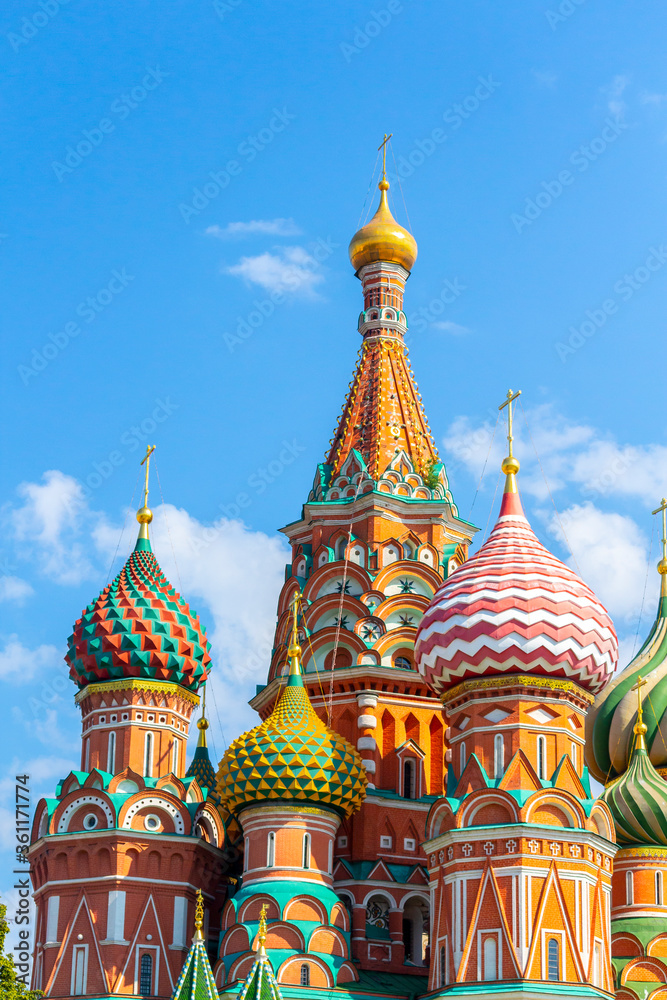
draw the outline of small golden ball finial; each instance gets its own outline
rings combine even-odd
[[[288,656],[291,658],[300,657],[302,653],[302,649],[300,645],[296,644],[297,645],[291,645],[288,650]]]
[[[634,728],[634,732],[636,735],[645,736],[648,730],[646,725],[643,722],[635,724]]]
[[[506,475],[519,473],[520,468],[520,464],[517,458],[513,456],[507,456],[503,461],[501,466],[502,472]]]
[[[151,510],[146,506],[142,506],[136,513],[136,517],[137,521],[141,524],[150,524],[153,519],[153,514]]]
[[[667,559],[663,558],[658,562],[657,567],[658,573],[662,576],[667,575]]]
[[[204,717],[203,717],[198,720],[197,725],[198,729],[204,731],[209,728],[209,724],[208,720]]]

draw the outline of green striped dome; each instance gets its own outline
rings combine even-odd
[[[642,689],[644,722],[647,726],[646,742],[651,763],[658,768],[667,768],[667,577],[663,576],[657,616],[646,640],[637,654],[597,697],[586,719],[586,761],[591,772],[598,781],[605,783],[624,772],[628,766],[633,746],[633,728],[637,718],[636,692],[632,690],[640,675],[647,683]]]
[[[667,783],[656,771],[643,744],[643,738],[640,734],[626,772],[606,787],[602,797],[612,813],[619,843],[624,846],[647,845],[667,845]]]

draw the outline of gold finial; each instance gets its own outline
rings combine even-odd
[[[204,684],[202,691],[202,711],[201,718],[197,721],[197,726],[200,732],[198,740],[197,747],[207,747],[206,731],[209,727],[209,723],[206,717],[206,684]]]
[[[299,675],[301,673],[300,666],[300,661],[302,650],[298,640],[298,629],[297,625],[299,605],[301,600],[301,595],[296,591],[292,604],[292,625],[290,645],[288,649],[288,656],[290,659],[290,667],[289,676]]]
[[[646,746],[644,738],[647,732],[647,727],[643,721],[643,714],[641,688],[647,684],[647,680],[638,675],[636,684],[630,689],[637,692],[637,721],[634,727],[635,740],[634,749],[641,749],[646,750]]]
[[[506,399],[498,408],[501,412],[506,406],[508,411],[508,431],[507,435],[508,445],[508,455],[503,461],[501,467],[502,471],[507,477],[506,481],[505,492],[517,492],[515,479],[514,478],[520,467],[520,463],[513,454],[513,409],[512,404],[521,394],[521,389],[514,392],[510,389],[507,393]]]
[[[387,144],[392,137],[393,133],[387,135],[385,132],[383,141],[377,150],[382,150],[383,154],[382,177],[378,187],[383,191],[389,189],[389,184],[386,179],[386,152]]]
[[[663,498],[659,507],[651,513],[655,515],[662,512],[662,555],[660,560],[657,565],[657,570],[661,577],[661,597],[667,597],[667,499]]]
[[[202,930],[204,918],[204,907],[203,896],[201,889],[197,889],[196,898],[195,921],[195,929],[194,940],[203,940],[203,935]]]
[[[148,501],[149,483],[149,470],[150,456],[155,450],[155,445],[147,447],[146,453],[140,464],[145,466],[145,479],[143,505],[137,512],[136,517],[141,526],[139,533],[139,539],[148,539],[148,524],[150,524],[153,518],[152,512],[147,505]]]
[[[257,951],[258,957],[266,957],[265,943],[267,936],[267,922],[266,917],[268,910],[268,904],[264,903],[261,908],[258,932],[258,947]]]

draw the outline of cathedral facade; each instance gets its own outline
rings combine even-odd
[[[618,643],[609,614],[581,579],[540,544],[523,512],[512,440],[513,393],[507,394],[508,456],[503,462],[504,490],[495,526],[472,557],[468,551],[477,529],[459,515],[408,361],[403,293],[417,255],[416,241],[391,215],[383,171],[378,210],[350,242],[350,261],[362,288],[359,358],[336,428],[298,518],[282,529],[291,547],[266,681],[252,700],[259,724],[233,742],[219,762],[209,760],[203,697],[212,662],[204,626],[163,575],[149,540],[148,471],[136,545],[116,579],[82,612],[69,639],[67,658],[82,717],[81,762],[36,809],[29,856],[37,914],[32,986],[52,998],[134,996],[167,998],[428,997],[469,995],[619,997],[623,1000],[667,1000],[667,724],[662,723],[667,704],[667,555],[660,561],[661,590],[657,621],[636,659],[617,675]],[[200,737],[192,761],[186,760],[188,733],[195,713]],[[606,787],[599,797],[591,787],[591,774]]]

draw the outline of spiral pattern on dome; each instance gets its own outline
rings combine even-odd
[[[619,844],[624,846],[647,845],[667,845],[667,783],[656,771],[651,762],[642,740],[642,745],[634,749],[627,771],[606,787],[602,797],[612,813]]]
[[[618,655],[618,644],[613,625],[607,613],[588,586],[539,542],[524,514],[517,492],[505,492],[498,520],[484,545],[438,589],[421,622],[415,646],[417,666],[431,687],[439,694],[467,679],[507,673],[529,673],[570,679],[593,694],[601,690],[613,674]]]
[[[81,689],[91,683],[127,678],[146,678],[174,682],[196,691],[207,676],[211,660],[205,632],[196,614],[170,584],[160,568],[148,540],[140,538],[125,565],[118,575],[84,611],[68,641],[66,660],[70,666],[70,676]]]

